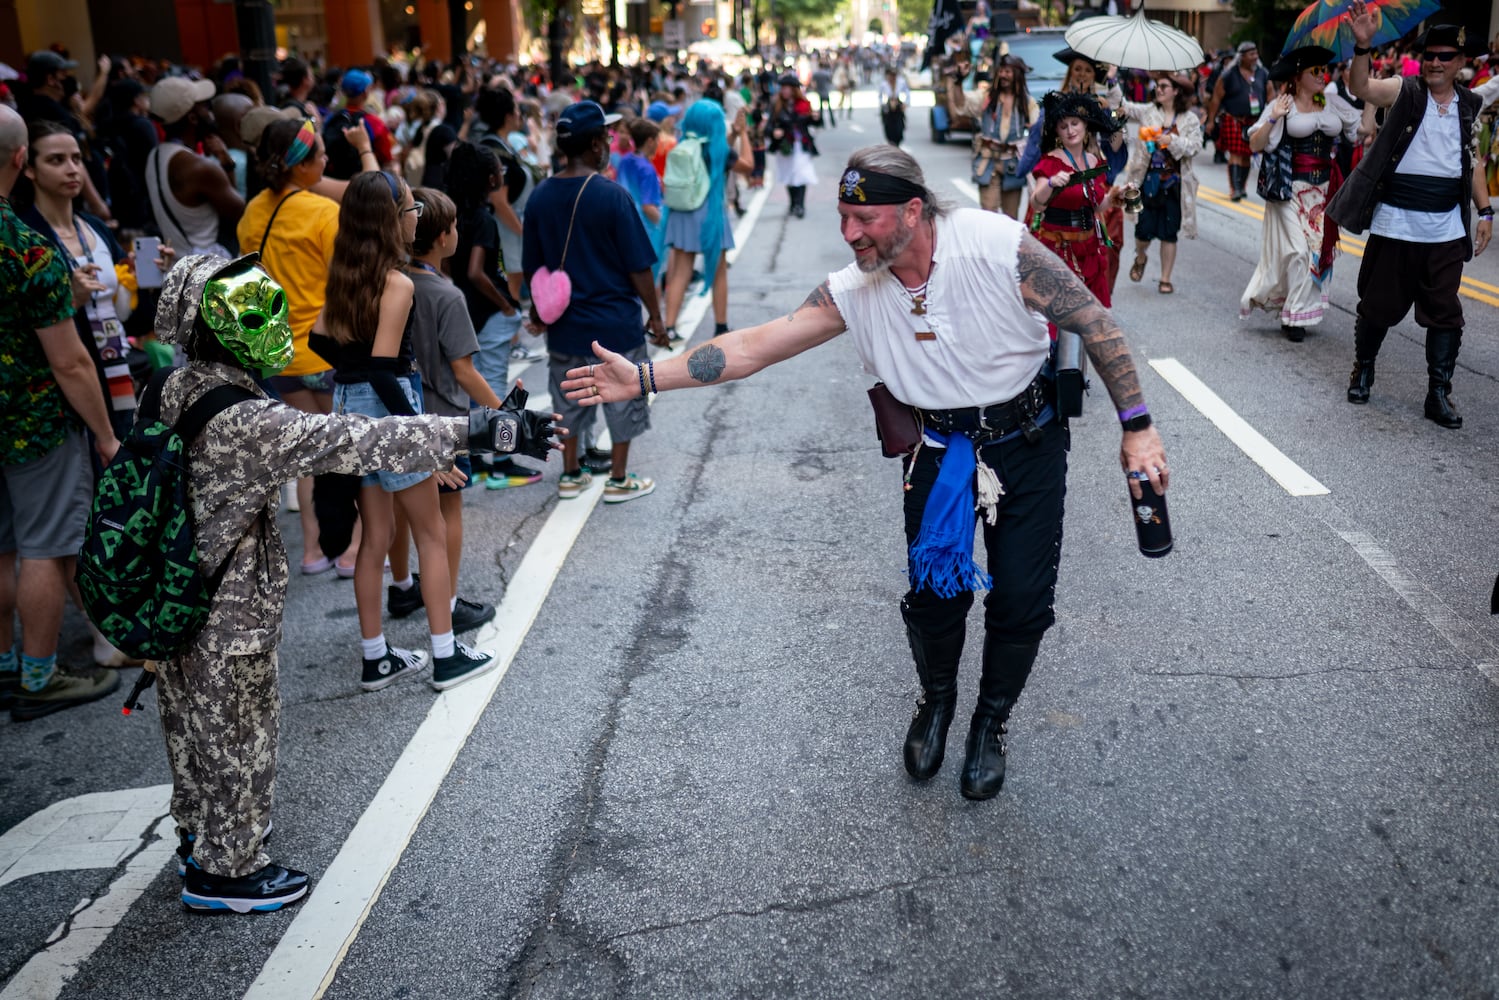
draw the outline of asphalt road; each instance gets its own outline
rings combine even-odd
[[[548,585],[491,700],[459,687],[442,703],[416,683],[360,694],[352,588],[327,577],[293,579],[282,656],[283,725],[273,855],[320,878],[335,865],[378,899],[321,880],[305,907],[253,918],[204,918],[183,912],[171,870],[147,876],[99,948],[29,995],[11,978],[79,930],[78,903],[120,891],[127,863],[4,880],[7,841],[0,840],[1,995],[127,998],[242,996],[277,956],[257,996],[391,997],[1487,997],[1499,992],[1493,929],[1499,922],[1499,654],[1487,600],[1499,558],[1495,535],[1499,304],[1466,298],[1468,329],[1455,393],[1468,425],[1452,433],[1424,420],[1421,334],[1408,317],[1388,339],[1370,406],[1345,404],[1357,258],[1338,263],[1328,320],[1300,345],[1285,341],[1273,316],[1237,320],[1237,300],[1259,253],[1255,201],[1231,207],[1203,197],[1199,240],[1183,244],[1173,297],[1122,277],[1115,298],[1171,461],[1176,552],[1153,562],[1136,554],[1117,457],[1118,430],[1101,385],[1073,430],[1059,617],[1012,723],[1010,778],[997,800],[971,804],[958,795],[956,760],[924,786],[904,776],[899,749],[917,687],[896,604],[905,587],[898,464],[879,456],[856,355],[842,340],[737,384],[661,396],[631,465],[660,484],[652,497],[592,511]],[[153,707],[125,720],[113,699],[27,725],[0,721],[0,831],[71,797],[169,782]],[[849,256],[834,225],[835,176],[849,150],[880,138],[871,109],[827,132],[806,220],[788,219],[784,190],[773,191],[731,274],[731,324],[745,326],[785,313]],[[521,559],[556,549],[555,461],[543,486],[466,497],[465,594],[518,602],[536,577]],[[1328,492],[1293,497],[1150,365],[1174,358]],[[965,206],[966,150],[932,146],[914,120],[909,143],[935,187]],[[61,827],[53,840],[100,838],[104,806]],[[978,665],[977,637],[965,656],[956,755]],[[450,762],[411,740],[456,732],[459,750]],[[1499,251],[1491,250],[1467,274],[1499,287]],[[423,643],[421,616],[389,626],[396,642]],[[477,716],[466,743],[445,705]],[[1202,157],[1204,186],[1225,190],[1226,177]],[[421,779],[382,787],[399,761]],[[295,559],[296,515],[280,521]]]

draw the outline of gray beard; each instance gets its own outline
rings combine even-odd
[[[876,243],[876,258],[872,261],[866,262],[856,258],[857,265],[863,273],[873,273],[889,267],[909,245],[914,237],[914,229],[906,229],[898,232],[889,248],[882,248]]]

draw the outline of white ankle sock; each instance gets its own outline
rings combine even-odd
[[[450,600],[450,612],[456,609],[456,605],[457,599],[455,594]]]
[[[392,586],[404,591],[409,590],[414,584],[414,579],[409,575],[403,580],[392,580]]]
[[[455,651],[455,640],[454,633],[450,630],[442,634],[431,634],[431,641],[434,658],[442,658],[452,656]]]
[[[364,658],[370,660],[379,659],[385,655],[388,648],[386,640],[383,633],[372,639],[361,638],[361,644]]]

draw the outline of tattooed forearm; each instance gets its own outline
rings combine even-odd
[[[689,357],[687,363],[689,375],[699,383],[709,384],[715,382],[722,374],[726,366],[726,355],[720,348],[711,344],[705,344],[693,352]]]
[[[808,295],[804,302],[789,314],[788,319],[794,319],[800,311],[810,308],[817,309],[832,308],[836,309],[836,304],[830,290],[830,285],[829,281],[825,281]]]
[[[1061,329],[1074,331],[1082,336],[1088,355],[1106,386],[1117,409],[1122,411],[1143,404],[1143,398],[1135,368],[1122,332],[1114,319],[1063,261],[1030,234],[1025,235],[1019,252],[1018,269],[1022,294],[1026,304]]]

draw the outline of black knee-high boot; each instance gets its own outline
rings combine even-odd
[[[928,628],[924,628],[904,600],[901,611],[906,623],[908,638],[922,688],[904,746],[904,765],[909,774],[917,780],[927,780],[938,772],[944,760],[948,730],[955,712],[958,673],[965,632],[963,620],[959,618],[955,628],[935,634]]]
[[[1246,197],[1246,190],[1249,168],[1238,164],[1230,163],[1228,167],[1231,190],[1231,200],[1237,201]]]
[[[1347,398],[1350,403],[1363,404],[1368,402],[1375,375],[1375,361],[1387,333],[1387,327],[1379,326],[1362,317],[1357,317],[1355,324],[1355,363],[1348,385]]]
[[[1462,331],[1458,329],[1428,329],[1426,340],[1426,348],[1429,382],[1429,387],[1424,407],[1425,417],[1445,428],[1457,429],[1462,427],[1462,418],[1453,405],[1450,397],[1452,377],[1454,373],[1460,346]]]
[[[986,636],[983,654],[983,670],[978,701],[967,740],[965,762],[961,778],[961,791],[965,798],[980,800],[992,798],[1000,791],[1005,778],[1007,746],[1006,739],[1008,718],[1025,684],[1038,653],[1040,642],[1010,643],[996,641]]]
[[[788,190],[790,197],[790,214],[799,218],[804,216],[805,194],[806,190],[805,186],[788,186]]]

